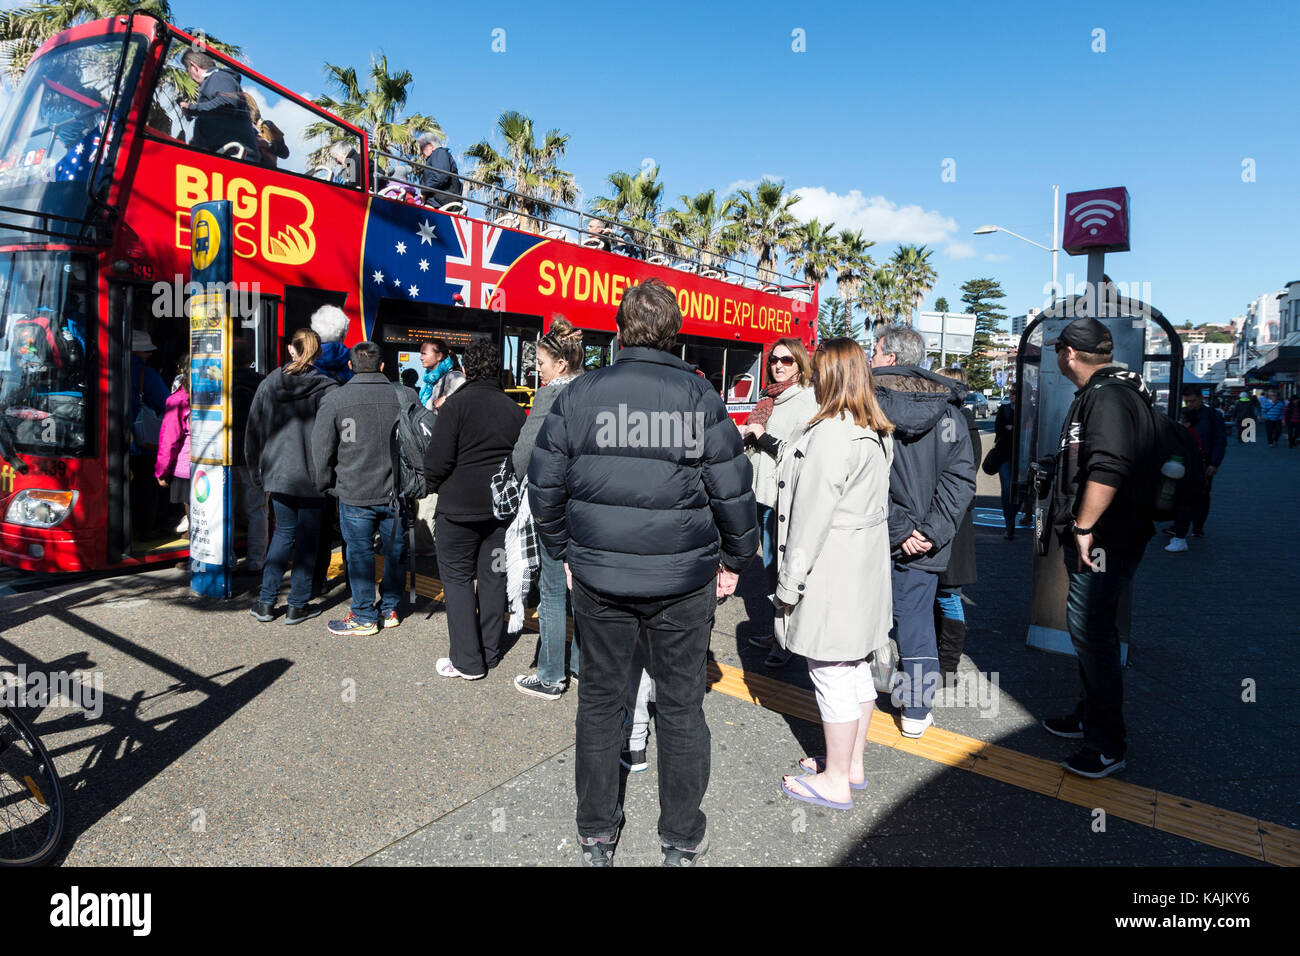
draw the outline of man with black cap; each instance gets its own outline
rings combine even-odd
[[[1044,728],[1057,736],[1084,741],[1084,748],[1063,763],[1073,773],[1099,779],[1125,767],[1126,734],[1122,711],[1122,677],[1118,623],[1118,610],[1154,529],[1151,516],[1153,461],[1158,449],[1150,394],[1139,375],[1113,360],[1113,338],[1105,325],[1092,317],[1071,321],[1044,349],[1055,347],[1058,369],[1077,389],[1062,428],[1052,500],[1053,529],[1061,544],[1069,580],[1067,625],[1078,660],[1083,692],[1074,714],[1044,719]]]

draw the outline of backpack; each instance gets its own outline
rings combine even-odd
[[[24,316],[15,321],[10,332],[11,348],[15,364],[22,368],[47,370],[52,369],[62,369],[64,363],[62,353],[57,344],[49,315],[39,313],[33,316]]]
[[[429,492],[425,468],[425,455],[431,443],[436,414],[416,401],[410,401],[409,389],[399,384],[393,384],[398,396],[398,413],[392,437],[393,475],[393,498],[408,500],[424,498]]]
[[[1179,515],[1192,511],[1200,504],[1205,493],[1205,460],[1196,435],[1162,410],[1144,402],[1151,417],[1155,442],[1153,453],[1148,460],[1148,473],[1144,476],[1149,490],[1148,509],[1151,520],[1159,522],[1175,520]],[[1181,479],[1167,479],[1160,469],[1174,457],[1181,458],[1185,471]],[[1160,496],[1162,485],[1167,480],[1175,480],[1175,491],[1172,505],[1162,504]],[[1119,379],[1105,379],[1100,384],[1104,386],[1123,384]]]

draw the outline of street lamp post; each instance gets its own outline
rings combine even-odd
[[[1059,233],[1059,185],[1053,184],[1053,229],[1052,240],[1053,244],[1050,248],[998,225],[985,225],[973,230],[973,235],[985,235],[997,232],[1003,232],[1046,251],[1052,253],[1052,302],[1057,298],[1058,264],[1058,254],[1060,250],[1057,245]]]

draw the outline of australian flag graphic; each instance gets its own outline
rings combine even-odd
[[[382,298],[489,309],[502,277],[519,257],[543,239],[471,219],[442,213],[425,207],[378,198],[372,200],[368,214],[361,280],[363,310],[367,337],[372,336]]]

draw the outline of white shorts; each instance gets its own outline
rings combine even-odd
[[[863,703],[875,704],[877,693],[870,668],[866,660],[843,662],[820,661],[809,658],[807,663],[822,721],[826,723],[846,723],[858,720],[861,716]]]

